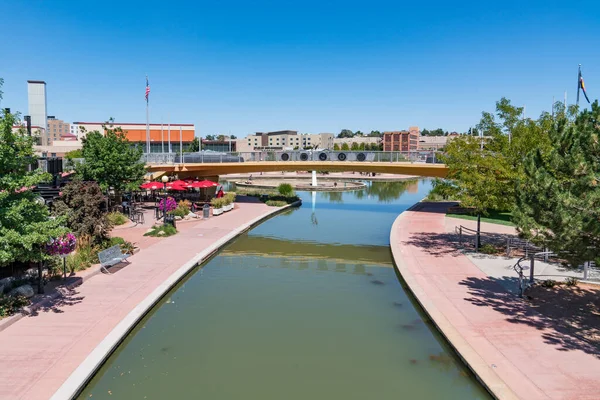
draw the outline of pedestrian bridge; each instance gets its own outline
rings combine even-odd
[[[422,152],[328,151],[289,151],[234,153],[219,153],[206,151],[195,153],[152,153],[143,155],[149,173],[176,173],[181,176],[216,176],[232,174],[283,171],[313,171],[382,173],[408,175],[428,177],[445,177],[447,173],[447,167],[437,162],[438,153],[429,151]]]

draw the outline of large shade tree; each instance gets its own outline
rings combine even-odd
[[[3,109],[0,113],[0,266],[6,266],[15,263],[21,263],[40,262],[46,260],[48,256],[45,251],[45,246],[50,240],[66,233],[67,229],[61,225],[62,219],[50,218],[49,212],[43,200],[31,190],[38,183],[49,180],[50,176],[37,169],[32,169],[35,159],[33,145],[35,139],[29,136],[24,128],[13,130],[13,126],[19,125],[18,115],[13,114]]]
[[[569,112],[561,112],[551,125],[549,136],[551,146],[549,151],[537,150],[529,153],[524,162],[524,175],[519,179],[517,191],[517,205],[514,212],[515,220],[523,235],[547,246],[567,259],[575,266],[587,261],[599,261],[600,235],[600,108],[597,101],[592,104],[591,111],[586,110],[577,115],[573,122],[569,117]]]
[[[548,123],[551,116],[544,114],[537,120],[523,118],[523,109],[512,105],[509,100],[502,98],[496,105],[496,113],[483,112],[477,129],[483,133],[483,138],[466,135],[461,136],[449,142],[446,147],[445,154],[439,157],[448,167],[448,179],[435,181],[433,192],[445,197],[450,197],[460,201],[463,206],[472,207],[478,218],[478,239],[480,231],[480,217],[491,209],[504,211],[515,209],[517,181],[524,175],[523,160],[528,153],[535,149],[546,152],[549,147],[548,131],[550,127]]]
[[[119,127],[113,127],[108,123],[104,126],[105,134],[95,131],[87,133],[83,140],[82,154],[85,161],[77,165],[76,170],[84,181],[96,181],[104,191],[112,187],[117,194],[126,190],[138,187],[142,182],[145,171],[145,166],[141,159],[143,152],[141,147],[132,145],[127,139],[123,130]]]

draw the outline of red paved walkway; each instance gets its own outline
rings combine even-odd
[[[484,381],[499,397],[508,399],[517,398],[529,400],[542,399],[600,399],[600,349],[590,347],[576,337],[569,337],[547,321],[540,321],[541,317],[524,302],[506,292],[499,283],[489,278],[463,255],[448,244],[449,236],[446,230],[445,212],[446,204],[421,203],[411,211],[404,212],[394,223],[391,235],[391,247],[398,269],[418,299],[449,340]]]
[[[236,203],[236,209],[228,213],[202,221],[185,223],[178,226],[180,233],[172,237],[161,239],[131,257],[130,264],[111,275],[101,274],[92,277],[82,285],[72,290],[70,295],[56,302],[53,307],[44,308],[35,315],[21,319],[0,333],[0,400],[16,399],[39,400],[50,398],[54,393],[88,355],[123,318],[169,276],[198,253],[236,229],[261,216],[265,216],[276,211],[275,207],[269,207],[263,204]]]

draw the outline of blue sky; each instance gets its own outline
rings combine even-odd
[[[478,122],[482,110],[493,111],[495,101],[504,96],[518,105],[526,105],[527,116],[537,116],[543,110],[549,110],[554,95],[558,101],[567,89],[569,102],[575,102],[577,66],[581,62],[588,92],[592,99],[600,98],[600,2],[489,2],[313,1],[198,1],[182,7],[173,2],[0,0],[3,44],[0,77],[5,78],[3,106],[27,113],[26,79],[47,81],[49,114],[68,121],[102,121],[112,117],[121,122],[145,122],[144,79],[148,73],[151,87],[150,108],[151,122],[195,123],[197,136],[230,132],[241,137],[256,131],[292,129],[307,133],[404,129],[410,126],[464,131]]]

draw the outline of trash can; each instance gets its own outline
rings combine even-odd
[[[203,209],[203,218],[209,218],[210,214],[210,205],[208,204],[204,204]]]

